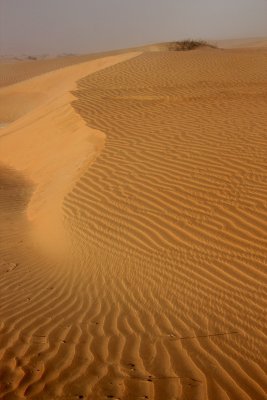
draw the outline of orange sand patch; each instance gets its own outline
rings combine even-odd
[[[0,90],[0,101],[7,101],[1,118],[5,122],[15,121],[0,131],[0,207],[3,230],[0,239],[1,264],[0,355],[1,390],[3,400],[27,398],[35,400],[65,399],[175,400],[227,400],[231,399],[260,400],[266,398],[266,307],[267,221],[266,186],[267,90],[266,49],[221,50],[204,49],[191,52],[153,52],[124,54],[69,67]]]

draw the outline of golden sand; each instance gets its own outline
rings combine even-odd
[[[266,49],[228,50],[202,49],[191,52],[166,52],[126,53],[60,69],[1,89],[0,98],[5,107],[0,119],[11,124],[0,130],[0,204],[2,229],[0,238],[1,302],[0,315],[1,387],[2,399],[62,399],[181,400],[261,400],[266,398],[266,269],[267,221],[266,186],[267,90]]]

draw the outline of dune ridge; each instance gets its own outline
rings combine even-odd
[[[62,131],[54,130],[55,140],[60,138],[58,145],[42,131],[39,146],[34,153],[56,155],[50,170],[45,158],[28,160],[32,151],[23,156],[30,122],[36,120],[28,140],[32,139],[41,112],[55,124],[54,106],[47,112],[50,103],[17,120],[17,140],[21,136],[19,158],[14,160],[15,141],[9,135],[1,137],[1,159],[8,167],[2,168],[1,186],[4,194],[0,205],[7,229],[0,242],[3,259],[1,285],[4,295],[0,311],[2,319],[0,348],[1,352],[4,400],[26,398],[37,399],[154,399],[158,400],[255,399],[266,398],[266,251],[267,234],[266,205],[266,102],[267,76],[265,67],[266,51],[245,52],[201,50],[191,53],[159,52],[129,55],[121,62],[91,74],[79,80],[77,89],[71,89],[74,80],[86,75],[86,68],[70,76],[71,85],[64,86],[64,91],[73,90],[63,101],[71,102],[82,128],[69,138],[72,150],[78,146],[75,156],[61,148],[71,121],[65,121],[66,104],[55,113],[61,115]],[[53,261],[44,251],[40,256],[40,244],[33,246],[32,232],[43,241],[42,231],[50,234],[56,213],[63,217],[64,231],[72,239],[67,258]],[[101,141],[96,154],[84,144],[92,131],[89,143],[95,140],[94,131]],[[72,169],[63,183],[59,176],[69,163]],[[78,154],[85,162],[77,174],[76,163]],[[54,168],[55,185],[51,187],[50,178]],[[62,70],[54,82],[66,77]],[[43,214],[50,227],[44,229]],[[41,230],[33,230],[36,219]],[[12,192],[15,205],[8,203]],[[42,144],[52,141],[45,151]],[[4,132],[13,132],[13,124]],[[33,184],[39,183],[38,192]]]
[[[267,304],[264,290],[266,279],[266,208],[264,199],[266,150],[262,147],[266,137],[263,132],[265,100],[260,94],[266,89],[266,75],[262,67],[266,54],[260,51],[255,60],[251,62],[250,54],[209,52],[179,54],[163,52],[144,54],[134,59],[99,72],[81,81],[74,106],[91,127],[105,131],[107,136],[105,148],[65,200],[64,207],[68,220],[86,254],[90,251],[95,253],[91,263],[107,280],[105,291],[112,297],[117,293],[122,315],[129,319],[131,313],[140,320],[134,331],[141,335],[138,353],[133,362],[147,379],[152,376],[153,389],[143,384],[146,395],[156,399],[169,398],[264,398],[266,387],[262,379],[265,372],[265,359],[266,323],[262,313]],[[114,391],[114,397],[133,398],[138,389],[130,390],[130,384],[122,393]],[[191,378],[196,380],[193,389],[188,382]],[[181,359],[186,361],[181,369]],[[150,345],[145,336],[150,336]]]
[[[30,59],[0,59],[0,87],[8,86],[22,81],[27,80],[46,73],[69,66],[74,65],[93,60],[98,58],[102,58],[109,54],[101,53],[103,54],[83,55],[68,55],[59,57],[55,57]]]

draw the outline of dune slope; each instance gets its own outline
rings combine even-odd
[[[118,348],[121,348],[120,364],[129,361],[136,367],[126,375],[124,391],[113,392],[114,396],[126,398],[145,395],[155,398],[231,398],[263,398],[265,392],[263,379],[266,357],[264,346],[266,335],[264,280],[266,276],[266,147],[265,109],[266,103],[267,75],[263,68],[266,53],[260,51],[253,60],[249,54],[206,52],[200,53],[148,53],[90,76],[80,82],[74,107],[91,126],[107,133],[107,142],[103,151],[65,200],[64,209],[85,253],[93,253],[90,265],[106,281],[105,292],[112,300],[115,325],[112,331],[107,322],[112,309],[102,315],[104,330],[114,342],[115,350],[109,349],[106,357],[118,357]],[[152,382],[134,385],[127,377],[148,379],[151,374]],[[129,336],[135,344],[136,352],[130,357],[125,357],[131,346]],[[109,380],[115,367],[122,374],[117,358],[105,380]]]
[[[57,57],[53,58],[21,59],[1,59],[0,66],[0,87],[8,86],[46,73],[69,66],[96,59],[102,56],[98,54],[93,55],[73,55]]]
[[[266,111],[267,73],[265,67],[267,56],[265,51],[228,51],[202,50],[190,53],[170,52],[145,53],[91,74],[79,81],[72,106],[87,124],[89,131],[105,133],[105,146],[86,164],[86,156],[80,173],[71,173],[71,184],[63,185],[58,173],[71,162],[71,152],[63,152],[53,172],[55,185],[42,184],[52,172],[45,163],[32,161],[26,169],[27,160],[12,161],[11,151],[15,144],[3,138],[5,145],[1,160],[24,174],[2,168],[3,191],[1,209],[8,231],[1,240],[1,252],[5,260],[2,267],[1,288],[4,294],[1,311],[2,388],[4,399],[109,399],[203,400],[266,399],[266,254],[267,234]],[[52,263],[50,256],[40,252],[40,238],[52,231],[54,216],[52,209],[63,218],[64,230],[71,240],[68,259]],[[7,207],[8,191],[15,191],[15,205]],[[60,153],[60,146],[52,144],[45,154]],[[44,230],[44,213],[49,224]],[[33,229],[37,220],[40,230]],[[54,209],[55,198],[58,206]]]

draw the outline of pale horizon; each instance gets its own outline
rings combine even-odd
[[[207,0],[203,0],[197,3],[193,0],[178,2],[174,0],[159,1],[152,0],[129,2],[123,2],[119,0],[102,0],[87,2],[83,0],[48,0],[44,3],[36,0],[23,0],[23,6],[20,0],[1,0],[0,6],[1,30],[0,55],[30,55],[76,53],[91,53],[107,51],[153,43],[186,39],[222,40],[227,39],[258,38],[267,37],[266,19],[267,15],[267,2],[263,0],[254,1],[250,0],[238,0],[234,4],[229,0],[223,2]]]

